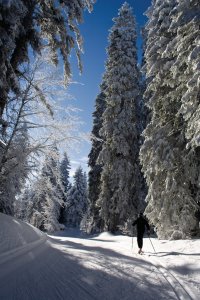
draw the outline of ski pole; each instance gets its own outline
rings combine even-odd
[[[155,249],[151,240],[149,236],[149,239],[153,248],[154,252],[156,253]]]

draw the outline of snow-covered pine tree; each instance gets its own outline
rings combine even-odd
[[[29,218],[27,217],[31,214],[30,209],[30,205],[29,205],[31,201],[32,195],[32,191],[30,186],[27,186],[20,194],[17,198],[15,202],[14,203],[14,216],[18,219],[20,219],[24,221],[28,221]]]
[[[65,81],[68,82],[71,75],[70,64],[68,58],[72,48],[76,48],[76,53],[78,58],[80,71],[81,70],[80,57],[80,53],[82,50],[82,39],[77,24],[81,23],[83,19],[83,13],[84,9],[92,10],[93,0],[69,0],[60,0],[56,1],[48,0],[45,1],[41,0],[37,1],[33,0],[20,0],[16,1],[14,0],[4,1],[0,0],[0,7],[1,30],[0,41],[0,72],[1,76],[0,89],[0,124],[5,124],[1,118],[6,104],[9,91],[11,90],[15,93],[19,93],[20,89],[19,79],[24,76],[20,69],[21,64],[29,60],[29,49],[32,48],[34,52],[39,53],[44,46],[49,47],[51,59],[53,63],[58,64],[59,58],[58,53],[60,53],[64,63]]]
[[[173,42],[173,45],[176,56],[175,62],[171,69],[172,77],[179,82],[178,90],[181,96],[181,106],[178,113],[183,117],[185,128],[186,148],[184,162],[184,167],[187,178],[187,187],[191,193],[192,197],[199,206],[200,204],[200,138],[200,79],[200,38],[199,34],[200,22],[200,4],[198,0],[184,1],[178,0],[176,8],[172,13],[172,23],[169,29],[173,30],[178,27],[177,35]],[[196,228],[199,229],[199,220],[197,217],[196,222]],[[193,225],[193,221],[190,227],[191,229]],[[190,217],[193,217],[193,211],[192,213]],[[200,211],[195,215],[198,216]]]
[[[99,196],[98,203],[100,210],[100,215],[104,222],[104,229],[112,231],[116,231],[118,225],[123,225],[129,218],[133,218],[137,214],[138,210],[143,208],[142,198],[140,200],[141,178],[141,174],[138,157],[139,147],[139,129],[137,116],[139,115],[138,111],[140,95],[139,78],[139,73],[137,65],[136,34],[136,28],[135,19],[132,13],[132,8],[126,2],[119,10],[118,17],[113,19],[114,24],[110,31],[109,39],[108,54],[104,79],[106,84],[105,95],[106,93],[106,108],[103,114],[103,125],[100,134],[103,138],[103,145],[97,162],[104,165],[101,175],[101,192]]]
[[[88,165],[90,169],[88,175],[88,199],[89,203],[88,222],[88,228],[89,232],[97,232],[101,229],[102,225],[101,224],[102,220],[99,214],[99,208],[96,204],[98,198],[100,193],[100,181],[102,168],[101,164],[97,162],[98,157],[100,152],[102,148],[102,139],[99,132],[102,126],[102,121],[103,123],[102,116],[105,109],[105,92],[104,94],[105,87],[105,83],[103,82],[100,87],[100,92],[96,99],[95,106],[95,110],[93,114],[93,126],[91,140],[92,143],[91,150],[88,157],[89,157]]]
[[[66,207],[66,225],[70,227],[70,226],[75,227],[79,227],[82,219],[87,210],[88,203],[87,194],[87,184],[85,176],[81,167],[78,167],[76,171],[74,177],[74,181],[72,186],[69,190],[67,194],[68,203]]]
[[[173,71],[178,72],[178,80],[180,81],[182,90],[181,106],[180,113],[182,113],[183,117],[187,124],[186,127],[186,137],[190,144],[189,146],[196,150],[200,144],[200,125],[199,118],[200,114],[199,91],[199,87],[200,83],[199,78],[200,77],[199,56],[200,47],[199,43],[200,37],[199,38],[200,15],[200,4],[198,0],[184,1],[177,0],[178,3],[175,11],[173,15],[171,28],[178,26],[177,36],[175,40],[176,45],[175,49],[177,57]]]
[[[64,152],[63,158],[60,164],[60,170],[61,174],[62,182],[64,189],[65,192],[67,192],[69,188],[70,184],[69,178],[70,162],[69,158],[66,152]]]
[[[177,0],[171,0],[165,1],[155,0],[147,13],[149,20],[146,27],[147,36],[145,57],[146,63],[147,88],[145,94],[151,114],[151,120],[144,132],[145,141],[141,149],[140,155],[143,168],[148,186],[148,194],[146,199],[148,203],[146,210],[147,216],[157,229],[158,236],[161,238],[177,238],[186,237],[189,232],[194,226],[194,220],[195,202],[192,196],[190,187],[191,183],[190,180],[191,174],[187,170],[191,162],[188,158],[188,151],[186,147],[185,131],[186,125],[180,112],[182,93],[182,88],[180,88],[179,76],[183,75],[183,69],[178,75],[175,63],[179,54],[176,50],[176,42],[181,43],[177,39],[178,33],[181,29],[178,23],[171,26],[175,17],[179,15],[177,8]],[[187,44],[186,48],[191,45]]]
[[[29,222],[40,229],[45,231],[52,232],[60,229],[59,221],[60,215],[60,209],[63,204],[63,196],[64,190],[63,186],[60,172],[59,153],[57,147],[54,145],[49,151],[46,155],[41,172],[38,178],[32,187],[33,192],[32,194],[30,208],[32,205],[32,214],[29,215]]]
[[[63,158],[60,164],[60,169],[62,184],[64,189],[63,198],[63,204],[61,208],[59,222],[63,224],[64,222],[65,224],[65,207],[67,203],[67,193],[70,187],[69,175],[70,165],[70,161],[66,152],[64,152]]]
[[[89,209],[88,192],[88,185],[87,174],[88,173],[84,172],[83,177],[83,185],[85,189],[86,192],[87,202],[85,213],[83,215],[82,219],[80,223],[80,229],[88,233],[91,232],[89,228],[88,229],[89,221],[88,223],[89,217]]]
[[[141,86],[141,92],[142,96],[141,101],[141,112],[140,116],[141,120],[142,132],[150,121],[150,111],[148,107],[145,102],[147,99],[143,97],[144,93],[146,89],[145,64],[146,66],[145,59],[145,54],[146,46],[147,34],[145,29],[144,26],[141,30],[141,34],[143,42],[142,47],[142,52],[141,67],[140,71],[141,75],[140,74],[141,78],[140,82]],[[141,134],[141,138],[143,142],[143,137]]]

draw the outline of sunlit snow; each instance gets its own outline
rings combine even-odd
[[[6,215],[0,214],[0,300],[14,300],[55,300],[59,299],[68,300],[110,299],[116,300],[151,299],[158,300],[183,299],[199,299],[200,287],[200,239],[170,241],[158,240],[154,237],[144,239],[144,255],[137,254],[137,246],[136,239],[126,236],[103,233],[99,235],[88,236],[74,229],[70,229],[54,235],[48,236],[31,226]],[[155,254],[152,243],[155,249]]]

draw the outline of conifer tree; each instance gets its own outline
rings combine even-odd
[[[118,225],[123,225],[128,219],[133,217],[143,206],[140,196],[141,182],[141,175],[138,158],[139,146],[139,128],[138,123],[140,91],[139,82],[139,74],[137,66],[136,39],[136,28],[135,19],[132,14],[132,8],[125,2],[119,11],[118,17],[113,19],[114,24],[110,31],[109,39],[108,56],[105,75],[104,77],[106,85],[105,93],[106,97],[106,108],[103,114],[103,125],[100,134],[103,138],[103,144],[102,149],[99,155],[98,162],[104,166],[101,175],[101,192],[98,200],[98,204],[100,208],[100,217],[105,221],[104,229],[115,231]]]
[[[69,174],[70,166],[70,162],[68,156],[66,152],[64,152],[64,155],[60,165],[60,169],[62,185],[64,190],[63,195],[63,204],[61,208],[59,222],[61,223],[65,223],[65,209],[67,202],[67,193],[70,187]]]
[[[20,219],[24,221],[28,221],[29,219],[29,215],[31,214],[30,207],[30,203],[32,196],[32,191],[30,186],[27,186],[22,193],[21,192],[14,203],[14,216],[18,219]]]
[[[87,187],[86,178],[81,167],[79,167],[76,171],[74,177],[74,181],[72,186],[69,190],[67,194],[68,203],[66,209],[66,225],[69,226],[75,227],[79,227],[82,219],[87,210],[88,203],[87,196]]]
[[[196,176],[192,163],[193,156],[187,147],[186,134],[186,123],[183,117],[181,110],[182,105],[181,100],[184,95],[183,82],[186,88],[187,82],[191,79],[184,70],[186,66],[184,62],[188,58],[187,53],[185,59],[180,58],[181,49],[180,49],[182,26],[177,21],[184,11],[180,11],[180,7],[188,6],[185,1],[180,1],[181,4],[179,8],[176,0],[163,1],[155,0],[147,13],[149,20],[146,27],[147,37],[146,50],[145,54],[146,66],[147,86],[145,94],[151,114],[151,120],[144,133],[145,140],[141,150],[141,160],[146,179],[148,185],[148,189],[146,214],[157,229],[158,236],[162,238],[179,238],[186,237],[194,226],[195,222],[194,214],[196,205],[191,192],[191,184]],[[191,15],[185,11],[184,21],[187,27]],[[182,37],[185,43],[184,47],[187,49],[190,45],[183,34]]]
[[[33,193],[31,198],[31,202],[30,207],[32,206],[31,210],[31,214],[29,216],[29,222],[40,229],[45,231],[52,232],[60,229],[59,221],[60,215],[60,210],[63,204],[63,197],[64,189],[62,185],[62,181],[60,172],[59,153],[57,147],[54,145],[49,151],[45,157],[42,169],[40,175],[34,184],[34,187],[32,187]]]
[[[60,169],[62,181],[63,186],[65,190],[65,192],[67,192],[69,188],[70,183],[69,180],[70,161],[68,156],[66,152],[64,152],[63,158],[60,165]]]
[[[200,60],[199,54],[200,50],[199,38],[200,14],[200,4],[198,0],[186,1],[182,1],[178,0],[176,9],[172,13],[172,23],[169,30],[173,30],[178,27],[177,31],[177,35],[171,45],[174,49],[176,57],[174,65],[171,68],[171,73],[174,79],[178,80],[179,85],[178,89],[181,99],[181,106],[178,113],[183,117],[185,134],[186,146],[184,161],[184,170],[187,180],[185,185],[196,204],[200,205],[200,188],[199,184],[200,172],[200,104],[199,100],[200,98],[200,66],[199,68]],[[189,229],[193,229],[193,219],[194,213],[192,209],[188,218],[189,225]],[[199,220],[197,217],[196,222],[196,228],[199,229]],[[197,207],[195,216],[199,216],[199,207]],[[185,222],[182,218],[181,223]]]
[[[89,160],[88,164],[90,169],[88,175],[88,192],[89,210],[88,215],[89,213],[88,225],[89,231],[94,231],[92,232],[98,231],[101,227],[101,223],[102,221],[99,214],[99,208],[96,204],[98,198],[100,193],[100,181],[102,169],[102,165],[96,161],[102,148],[102,144],[103,142],[99,132],[102,126],[102,116],[105,109],[105,95],[104,91],[105,87],[105,82],[100,87],[101,91],[99,95],[97,96],[95,104],[95,111],[93,114],[93,125],[91,141],[92,141],[92,145],[91,150],[89,154]]]

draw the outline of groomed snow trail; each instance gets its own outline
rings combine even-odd
[[[156,270],[157,269],[163,276],[169,284],[174,291],[177,296],[177,299],[183,300],[187,299],[190,300],[197,299],[196,296],[191,289],[187,288],[183,282],[181,282],[181,280],[177,278],[177,276],[172,273],[174,272],[169,271],[164,264],[163,264],[158,261],[154,259],[150,259],[150,262],[154,265],[155,269],[153,270]]]
[[[134,239],[134,249],[131,249],[131,238],[119,236],[115,236],[105,233],[98,236],[89,237],[81,236],[72,229],[62,233],[63,236],[46,236],[27,224],[20,222],[16,223],[14,218],[10,218],[13,224],[8,224],[9,228],[18,226],[18,229],[14,228],[10,229],[10,233],[13,239],[9,241],[9,248],[13,242],[16,247],[16,251],[10,249],[8,250],[4,244],[4,251],[0,251],[0,300],[91,300],[140,300],[150,299],[157,300],[183,300],[199,299],[188,294],[184,294],[185,288],[180,293],[180,286],[178,286],[176,281],[169,280],[170,274],[166,268],[163,274],[154,257],[142,256],[132,253],[136,251]],[[18,231],[17,238],[21,238],[21,246],[12,235],[12,229],[16,234]],[[3,236],[0,228],[0,247]],[[2,215],[0,213],[0,225],[2,225],[1,219]],[[32,230],[34,237],[31,237]]]
[[[72,299],[76,300],[101,299],[135,299],[177,299],[173,290],[165,279],[161,276],[159,272],[156,272],[150,263],[144,261],[143,259],[130,257],[116,252],[103,246],[104,241],[80,240],[75,238],[71,239],[65,238],[59,239],[55,238],[41,244],[30,249],[27,245],[27,252],[23,249],[20,256],[19,248],[17,256],[14,254],[10,256],[10,260],[3,263],[1,261],[0,292],[0,299],[4,300],[17,299],[21,300],[30,299],[41,300],[50,299],[54,300],[59,299]]]

